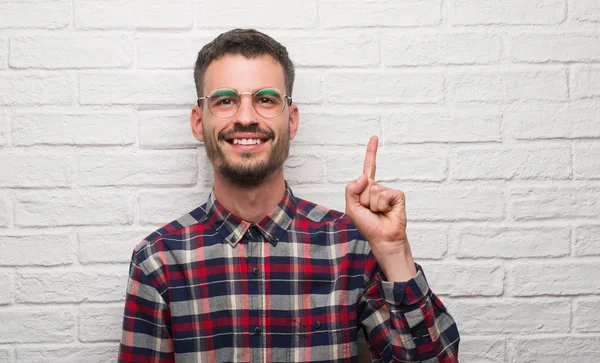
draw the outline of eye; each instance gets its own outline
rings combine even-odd
[[[218,104],[231,104],[232,102],[232,100],[230,99],[222,99],[218,101]]]
[[[274,98],[270,97],[268,97],[262,96],[258,98],[256,103],[261,104],[273,104],[277,103]]]
[[[235,104],[235,101],[233,97],[218,97],[213,101],[213,105],[218,106],[229,106]]]

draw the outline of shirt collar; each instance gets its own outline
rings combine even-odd
[[[249,228],[254,225],[266,239],[275,247],[279,241],[290,226],[295,215],[297,202],[289,186],[286,181],[284,194],[281,200],[262,220],[255,224],[243,220],[227,210],[216,200],[213,189],[210,194],[206,206],[206,213],[209,222],[212,226],[230,246],[235,248]]]

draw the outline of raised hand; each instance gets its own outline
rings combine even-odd
[[[398,280],[406,281],[416,273],[406,233],[406,227],[407,221],[405,209],[405,194],[401,191],[383,187],[375,182],[376,160],[378,141],[377,136],[371,136],[367,148],[362,175],[355,181],[346,186],[346,213],[369,243],[372,251],[388,278],[392,275]],[[396,269],[397,264],[405,265]]]

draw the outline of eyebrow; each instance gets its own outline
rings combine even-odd
[[[277,95],[281,94],[277,90],[270,88],[267,89],[262,89],[257,92],[257,95]]]
[[[221,89],[213,92],[212,96],[232,96],[237,94],[237,92],[233,90],[227,89]]]
[[[274,95],[276,91],[279,94],[284,94],[283,92],[276,88],[275,87],[267,86],[268,87],[257,88],[253,91],[251,92],[253,93],[257,93],[257,95],[259,91],[261,96],[262,95],[270,93]],[[211,95],[214,96],[232,95],[241,93],[238,90],[229,88],[222,88],[214,91]]]

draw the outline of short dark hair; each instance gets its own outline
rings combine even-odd
[[[227,54],[239,54],[248,58],[252,58],[264,55],[271,55],[274,59],[280,63],[284,71],[284,79],[286,90],[286,94],[291,97],[292,93],[295,74],[294,66],[289,56],[286,48],[281,44],[269,36],[254,29],[234,29],[221,34],[213,40],[205,45],[199,52],[195,65],[194,76],[198,97],[203,97],[203,83],[206,70],[211,62]]]

